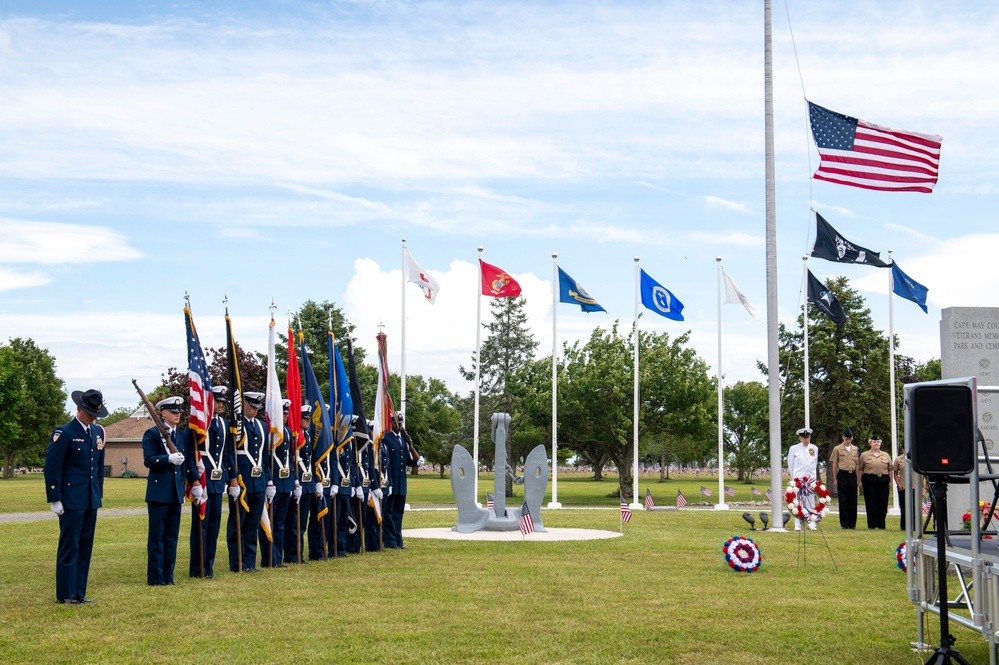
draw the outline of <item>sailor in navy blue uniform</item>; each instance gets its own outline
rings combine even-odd
[[[264,393],[246,392],[243,396],[244,427],[245,435],[242,442],[237,442],[235,460],[232,454],[227,456],[230,491],[229,517],[227,524],[227,539],[231,571],[238,572],[239,551],[241,547],[243,572],[256,572],[257,535],[266,495],[274,496],[274,486],[268,486],[269,476],[269,450],[264,424],[255,417],[263,405]],[[237,542],[236,516],[238,512],[242,542]],[[240,479],[245,487],[245,492],[241,492]],[[240,502],[238,510],[235,505],[236,500]]]
[[[75,605],[94,602],[86,597],[88,578],[98,509],[102,506],[105,435],[103,427],[95,423],[96,419],[109,415],[100,392],[94,389],[83,392],[74,390],[72,398],[77,407],[77,414],[72,420],[54,430],[46,452],[44,474],[47,501],[51,504],[51,509],[59,518],[60,529],[56,565],[56,596],[59,603]]]
[[[285,561],[307,564],[309,558],[304,536],[307,527],[312,500],[317,487],[321,494],[322,485],[314,480],[314,472],[312,460],[312,435],[313,431],[311,422],[312,406],[304,403],[301,408],[301,417],[302,445],[294,454],[295,459],[296,491],[300,493],[300,498],[289,505],[289,522],[286,526],[285,537]],[[299,551],[302,555],[299,562]]]
[[[173,579],[182,509],[187,481],[187,469],[184,464],[189,443],[187,428],[178,428],[185,401],[179,396],[160,400],[156,405],[177,452],[171,453],[158,428],[154,425],[144,433],[142,443],[145,466],[149,469],[145,499],[147,503],[149,519],[147,545],[147,585],[156,586],[175,584]],[[196,484],[195,500],[200,500],[201,488]]]
[[[269,510],[271,533],[270,540],[262,527],[259,534],[262,567],[284,568],[284,545],[286,522],[290,502],[291,504],[296,480],[293,474],[293,464],[291,434],[290,430],[284,426],[280,443],[275,447],[273,438],[270,447],[270,477],[268,488],[273,487],[275,492],[272,498],[268,498],[268,505],[264,510]],[[286,418],[290,409],[290,400],[283,400],[282,408]]]
[[[340,551],[350,554],[360,553],[361,541],[362,512],[364,503],[363,479],[358,466],[357,450],[365,445],[368,440],[367,427],[355,416],[352,436],[338,452],[336,469],[340,489],[338,505],[338,536],[340,540]]]
[[[365,551],[380,551],[382,547],[381,501],[384,495],[381,486],[381,449],[379,448],[377,460],[373,441],[367,441],[358,454],[359,458],[358,469],[361,476],[361,482],[363,490],[364,542]],[[379,505],[379,509],[376,513],[373,503]]]
[[[388,487],[385,492],[384,520],[383,539],[385,548],[403,548],[402,521],[406,502],[407,484],[407,466],[413,466],[419,462],[414,457],[415,449],[410,446],[411,442],[401,423],[402,419],[401,414],[393,414],[391,431],[385,433],[382,440],[388,454],[387,479]]]
[[[340,490],[333,462],[336,455],[332,449],[323,459],[317,459],[313,448],[314,476],[318,482],[314,486],[314,496],[311,507],[308,527],[309,545],[309,558],[315,561],[334,556],[334,551],[339,556],[343,555],[343,547],[338,547],[334,550],[334,538],[336,538],[336,525],[333,520],[335,508],[333,504]],[[321,426],[321,419],[317,419],[313,427],[313,434],[316,428]],[[315,445],[315,437],[312,444]]]
[[[224,463],[226,452],[231,446],[229,442],[229,423],[224,417],[226,401],[227,387],[221,385],[212,387],[214,405],[213,416],[208,428],[206,439],[201,445],[200,455],[206,478],[207,502],[205,516],[200,522],[202,532],[200,538],[197,533],[199,521],[195,512],[200,509],[196,502],[192,507],[192,522],[190,538],[190,577],[200,577],[201,560],[198,554],[199,542],[203,547],[205,578],[214,578],[214,565],[221,522],[222,501],[228,484],[228,479]],[[201,476],[194,456],[188,457],[189,474]]]

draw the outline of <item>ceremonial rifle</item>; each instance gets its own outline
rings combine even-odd
[[[169,430],[164,424],[154,406],[142,389],[138,386],[137,382],[134,378],[132,382],[137,391],[160,434],[165,447],[169,453],[175,453],[179,452],[177,448],[171,439]]]

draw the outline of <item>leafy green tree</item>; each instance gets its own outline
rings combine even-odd
[[[354,355],[363,392],[366,384],[363,380],[361,368],[364,362],[366,354],[364,348],[358,345],[353,335],[355,326],[347,321],[343,310],[330,301],[317,302],[309,300],[302,305],[294,316],[292,327],[296,334],[302,333],[309,356],[309,359],[325,399],[329,401],[329,353],[328,332],[332,331],[340,348],[345,367],[347,363],[346,349],[344,341],[349,336],[354,343]],[[287,371],[287,322],[280,317],[276,317],[278,330],[275,347],[278,378],[283,387]],[[374,398],[373,391],[369,401],[366,394],[364,401],[368,413]],[[261,366],[266,366],[266,353],[257,353]],[[372,375],[377,373],[372,367]]]
[[[120,407],[110,412],[108,416],[100,420],[100,424],[106,427],[117,422],[127,419],[133,413],[136,411],[136,407],[123,406],[125,407]]]
[[[407,376],[407,392],[406,429],[412,438],[417,451],[431,464],[440,465],[443,478],[443,466],[449,463],[454,444],[453,434],[461,428],[461,412],[459,408],[460,396],[448,390],[446,385],[442,380],[434,378],[426,380],[420,375]]]
[[[0,452],[3,456],[3,479],[12,478],[15,461],[28,459],[42,454],[47,446],[52,430],[64,421],[66,395],[63,381],[56,376],[55,360],[46,349],[39,348],[32,339],[13,338],[0,349],[0,399],[5,407],[0,412],[0,432],[6,435],[0,440]]]
[[[738,473],[738,481],[746,480],[747,476],[751,477],[752,470],[769,465],[769,446],[768,393],[766,387],[758,382],[740,382],[724,389],[724,422],[727,453],[731,455]]]

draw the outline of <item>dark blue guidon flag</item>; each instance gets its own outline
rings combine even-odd
[[[928,291],[927,287],[920,284],[908,276],[893,262],[891,266],[892,270],[893,288],[894,293],[904,298],[914,302],[926,313],[928,313],[926,302]]]
[[[584,312],[588,312],[607,311],[594,299],[572,278],[559,267],[558,272],[559,278],[560,302],[579,305]]]
[[[640,276],[641,280],[640,291],[642,303],[648,309],[668,319],[679,321],[684,321],[682,310],[684,306],[669,290],[662,286],[647,274],[644,269],[640,269]]]

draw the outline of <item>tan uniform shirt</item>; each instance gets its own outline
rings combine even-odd
[[[895,459],[892,464],[892,470],[895,477],[896,483],[899,490],[905,490],[905,460],[904,455],[900,454]]]
[[[880,451],[876,452],[869,450],[862,453],[860,457],[860,470],[862,474],[872,474],[878,476],[888,475],[890,473],[892,461],[890,455],[884,451]]]
[[[842,443],[834,447],[830,455],[830,462],[837,471],[855,472],[858,461],[858,449],[851,443],[848,448],[846,443]]]

